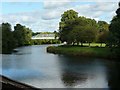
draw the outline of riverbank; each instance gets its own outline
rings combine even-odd
[[[52,40],[49,40],[45,39],[47,40],[43,40],[35,39],[37,40],[32,40],[31,44],[27,45],[19,46],[12,48],[10,46],[10,49],[6,50],[3,48],[1,48],[0,52],[1,50],[0,54],[10,54],[14,52],[18,52],[18,51],[14,49],[16,48],[23,47],[24,46],[28,46],[37,45],[41,45],[54,44],[60,44],[61,42],[60,41],[56,39]]]
[[[2,88],[3,90],[7,89],[5,90],[9,89],[22,90],[42,90],[37,88],[36,88],[32,86],[22,83],[16,81],[8,78],[4,76],[0,75],[0,82],[2,86]]]
[[[47,52],[49,53],[60,54],[72,56],[87,57],[89,57],[102,58],[107,59],[117,59],[117,57],[113,54],[115,53],[111,52],[111,49],[106,47],[86,47],[74,46],[70,46],[62,45],[60,46],[51,46],[47,47]]]

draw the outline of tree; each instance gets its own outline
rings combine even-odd
[[[84,38],[87,43],[89,43],[89,45],[90,47],[90,43],[97,41],[96,40],[98,29],[98,25],[96,21],[94,19],[86,18],[86,22],[87,22],[84,28]]]
[[[97,42],[101,43],[101,47],[102,47],[102,43],[107,43],[108,36],[109,30],[109,24],[107,22],[103,21],[98,21],[99,29],[98,33]]]
[[[110,30],[109,29],[109,24],[107,22],[103,21],[98,21],[99,28],[99,32],[106,31]]]
[[[29,28],[25,28],[27,27],[20,25],[22,24],[16,24],[16,26],[14,28],[14,36],[16,40],[17,44],[17,46],[19,46],[30,45],[31,43],[32,32]]]
[[[2,26],[2,53],[10,53],[11,52],[14,47],[15,49],[15,41],[13,36],[13,32],[11,30],[11,25],[8,23],[2,23],[1,28]]]
[[[112,37],[110,38],[115,38],[113,40],[115,41],[113,41],[115,45],[114,46],[120,47],[120,9],[119,11],[120,8],[120,7],[119,7],[116,12],[117,15],[113,18],[109,27],[110,33]],[[120,4],[120,3],[119,2],[119,4]]]
[[[103,31],[105,32],[100,32],[98,36],[98,42],[101,43],[101,47],[102,47],[102,43],[107,43],[108,37],[108,33],[110,32],[106,31]]]
[[[120,4],[119,2],[119,7],[116,12],[117,15],[113,18],[109,27],[110,35],[109,39],[110,37],[109,46],[117,48],[118,49],[115,49],[116,56],[119,58],[120,58],[119,55],[120,57]],[[112,49],[112,51],[113,51],[113,50]]]
[[[25,41],[24,39],[24,45],[31,45],[31,40],[32,34],[32,30],[28,29],[30,28],[25,28],[24,33],[24,37]]]
[[[69,36],[66,35],[69,34],[69,33],[72,29],[72,25],[76,18],[78,18],[78,13],[76,11],[72,10],[66,10],[68,11],[64,12],[65,13],[60,16],[62,16],[61,21],[59,24],[59,33],[60,39],[62,42],[66,41],[69,45]]]
[[[81,45],[82,47],[84,42],[88,42],[90,47],[90,43],[94,41],[95,41],[96,37],[97,29],[98,25],[97,27],[97,22],[93,19],[91,19],[83,17],[78,17],[80,18],[76,18],[75,23],[74,22],[73,26],[74,24],[71,35],[73,33],[75,33],[71,36],[74,37],[73,43],[74,42],[78,43],[77,44],[81,43]]]
[[[59,38],[59,33],[56,31],[52,32],[55,34],[55,38],[56,40],[58,36]]]

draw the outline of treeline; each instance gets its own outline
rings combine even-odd
[[[2,23],[0,26],[0,28],[2,32],[2,52],[0,53],[11,53],[14,48],[24,46],[33,45],[48,44],[55,44],[60,43],[60,41],[55,39],[56,40],[37,40],[39,39],[33,40],[31,39],[32,37],[33,36],[41,33],[38,32],[37,33],[31,32],[33,31],[29,28],[27,28],[27,27],[20,24],[16,24],[16,26],[14,26],[14,30],[12,30],[11,25],[8,23]],[[55,37],[58,33],[57,32],[53,32],[55,35]],[[43,32],[45,33],[50,34],[50,32]],[[42,33],[43,33],[42,31],[41,34]]]
[[[60,40],[56,39],[41,39],[43,40],[37,39],[33,39],[32,41],[32,45],[36,45],[47,44],[60,44],[61,43]]]
[[[104,43],[109,47],[110,47],[111,51],[115,57],[116,57],[120,58],[120,4],[119,2],[119,7],[116,11],[116,14],[111,21],[109,25],[107,22],[103,21],[99,21],[97,22],[96,20],[84,17],[78,16],[78,13],[76,11],[72,10],[68,10],[61,15],[61,20],[59,24],[59,36],[61,41],[63,42],[67,42],[67,44],[73,45],[77,44],[78,46],[81,42],[81,46],[83,46],[83,43],[89,43],[89,46],[91,42],[97,42],[101,43],[101,46],[103,42]]]
[[[76,11],[72,10],[67,10],[66,13],[65,11],[63,15],[62,13],[61,22],[59,24],[59,31],[60,39],[63,43],[64,41],[68,43],[66,44],[74,44],[72,45],[77,44],[78,46],[81,42],[81,45],[83,45],[83,43],[89,43],[89,46],[91,42],[98,42],[102,44],[102,43],[106,43],[107,41],[109,29],[109,24],[107,22],[103,21],[99,21],[97,22],[96,20],[80,16],[78,16],[78,13]]]
[[[0,26],[2,30],[2,53],[10,53],[14,48],[22,46],[31,45],[32,30],[26,27],[27,26],[23,26],[20,24],[16,24],[16,26],[14,26],[14,31],[12,31],[11,26],[9,23],[2,23]]]

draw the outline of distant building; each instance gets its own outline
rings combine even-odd
[[[55,38],[55,34],[48,34],[40,33],[42,34],[38,34],[32,37],[32,39],[58,39],[58,37]]]

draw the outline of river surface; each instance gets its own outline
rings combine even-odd
[[[117,86],[117,83],[120,83],[120,63],[109,60],[105,60],[96,58],[83,58],[63,56],[64,55],[51,54],[46,52],[46,47],[49,45],[38,45],[34,46],[28,46],[17,48],[18,52],[17,52],[10,54],[3,54],[2,57],[2,74],[14,80],[15,80],[31,85],[35,87],[42,88],[108,88],[112,87]]]

